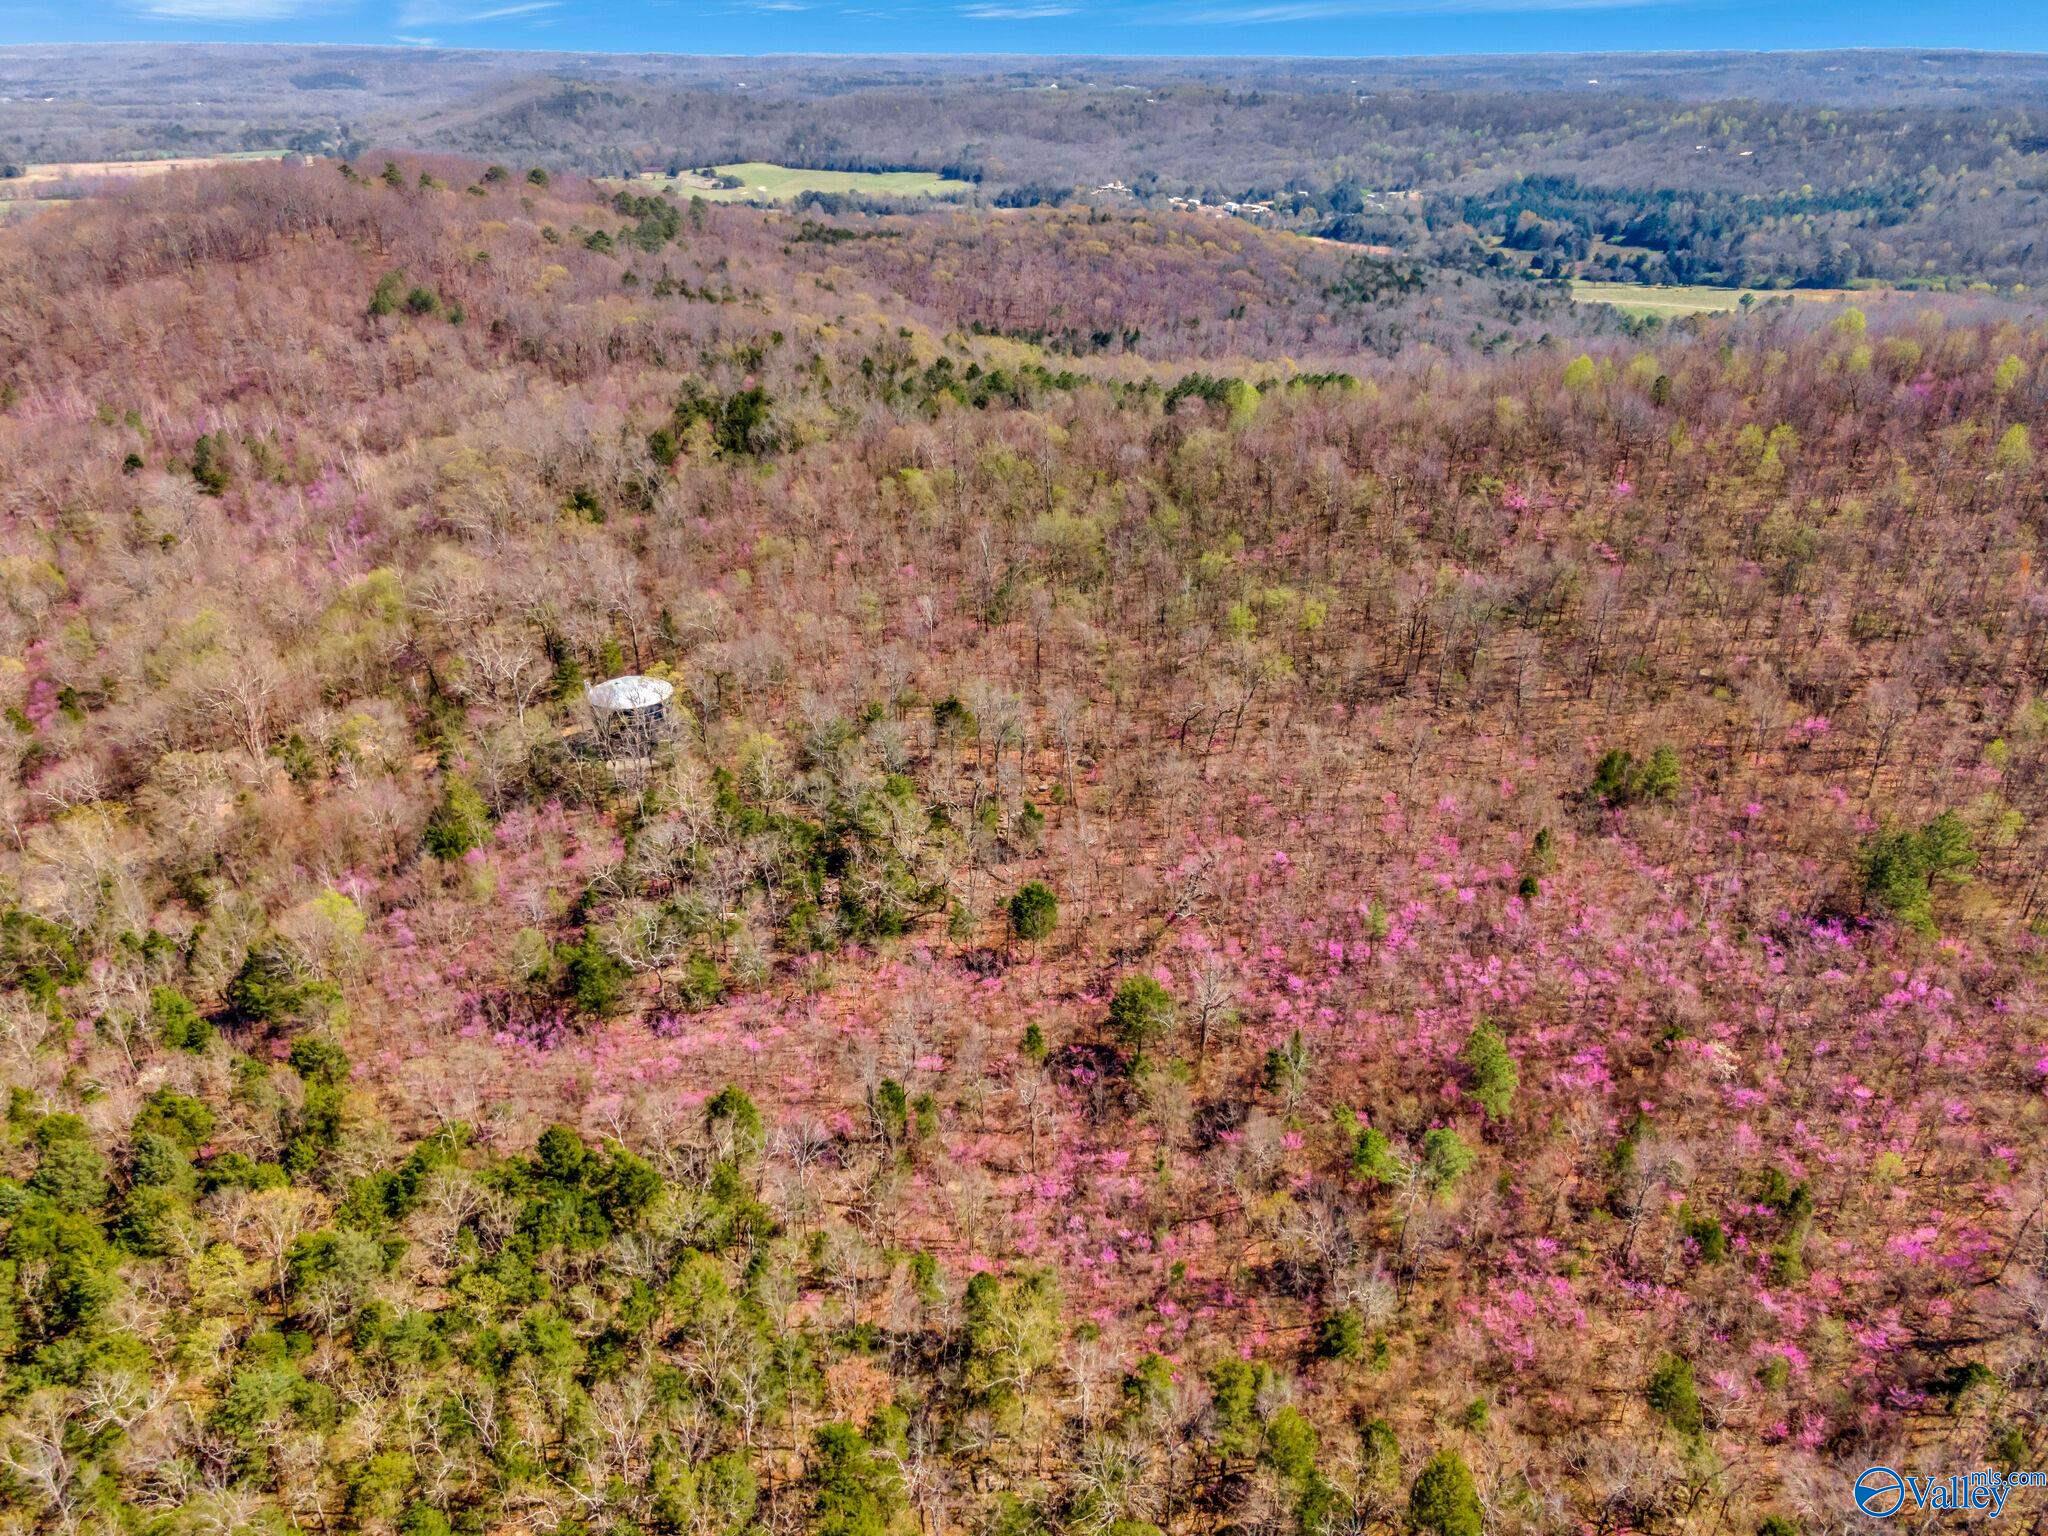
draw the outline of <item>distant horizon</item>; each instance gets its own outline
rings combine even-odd
[[[512,43],[428,43],[192,37],[172,39],[67,37],[28,41],[0,40],[0,52],[81,48],[170,48],[327,49],[350,52],[376,51],[408,56],[442,54],[528,54],[538,56],[718,60],[898,60],[914,62],[975,60],[1064,63],[1199,62],[1412,63],[1511,61],[1525,63],[1539,59],[1759,58],[1859,54],[1890,56],[1916,54],[2000,59],[2048,59],[2048,47],[2005,48],[1919,44],[1759,47],[1550,48],[1459,52],[1326,53],[1255,52],[1159,52],[871,49],[790,48],[724,52],[675,48],[608,48]]]
[[[78,6],[46,0],[0,2],[0,47],[234,43],[434,51],[709,57],[912,57],[1381,60],[1594,55],[1764,54],[1922,51],[2033,56],[2048,51],[2048,13],[2007,17],[1963,0],[1816,0],[1796,8],[1750,0],[1177,0],[733,0],[703,6],[656,0],[621,6],[596,0],[115,0],[82,16]]]

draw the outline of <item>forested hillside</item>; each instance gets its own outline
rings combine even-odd
[[[2041,555],[2048,335],[2035,308],[1974,297],[1784,308],[1623,333],[1574,316],[1549,289],[1189,216],[1041,208],[848,218],[640,199],[524,166],[384,157],[167,176],[0,235],[0,1072],[0,1529],[74,1532],[1169,1533],[1828,1533],[1863,1527],[1847,1489],[1862,1467],[2040,1466],[2048,1288],[2043,876],[2048,869],[2048,593]],[[609,764],[589,747],[584,684],[628,670],[673,681],[682,721],[668,751]]]
[[[1593,279],[1776,287],[2038,285],[2048,281],[2048,72],[2039,56],[1879,52],[1396,60],[754,59],[746,60],[318,47],[0,48],[0,167],[264,149],[357,156],[382,145],[546,164],[609,176],[751,161],[845,171],[927,171],[965,178],[987,204],[1097,203],[1116,211],[1163,211],[1174,197],[1258,204],[1257,218],[1299,232],[1474,267],[1490,258]]]

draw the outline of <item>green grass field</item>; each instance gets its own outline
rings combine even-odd
[[[701,196],[710,201],[786,201],[806,191],[898,197],[948,197],[968,191],[972,183],[927,172],[866,173],[797,168],[759,162],[752,162],[715,167],[718,172],[740,178],[743,186],[730,189],[699,187],[692,177],[634,180],[635,190],[672,186],[679,197]]]
[[[1651,285],[1573,280],[1571,293],[1575,302],[1608,304],[1632,315],[1670,318],[1702,313],[1728,312],[1739,308],[1746,293],[1756,302],[1787,297],[1802,302],[1836,302],[1857,296],[1849,290],[1836,289],[1774,290],[1745,290],[1693,285]]]

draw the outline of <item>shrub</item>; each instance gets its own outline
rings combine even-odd
[[[0,984],[20,987],[46,1009],[57,1007],[59,989],[83,979],[85,971],[70,929],[17,908],[10,908],[0,914]],[[24,721],[17,729],[32,730]]]
[[[1318,1447],[1318,1436],[1313,1424],[1290,1404],[1276,1408],[1267,1421],[1261,1459],[1282,1477],[1295,1481],[1306,1479],[1314,1470]]]
[[[2013,423],[2003,434],[1994,452],[1994,463],[1999,469],[2022,474],[2033,467],[2034,458],[2029,428],[2023,423]]]
[[[1669,801],[1675,798],[1681,785],[1681,771],[1675,750],[1667,745],[1659,745],[1646,760],[1639,760],[1626,749],[1613,749],[1604,754],[1596,766],[1594,778],[1588,793],[1593,800],[1613,808],[1638,803]]]
[[[1483,1522],[1476,1486],[1467,1463],[1455,1450],[1447,1448],[1436,1453],[1424,1467],[1411,1488],[1408,1515],[1409,1528],[1422,1536],[1482,1536]]]
[[[705,1109],[706,1126],[724,1159],[744,1163],[759,1155],[765,1144],[765,1126],[759,1110],[749,1095],[737,1086],[728,1084],[709,1100]]]
[[[1158,1409],[1166,1406],[1170,1398],[1173,1382],[1173,1370],[1169,1361],[1155,1353],[1149,1353],[1140,1359],[1134,1368],[1125,1377],[1122,1384],[1122,1393],[1126,1401],[1140,1409]]]
[[[972,710],[956,696],[949,695],[932,706],[932,716],[935,735],[949,741],[973,736],[978,729],[978,722]]]
[[[286,1062],[305,1083],[332,1087],[346,1081],[351,1074],[352,1065],[345,1051],[334,1041],[316,1036],[306,1036],[293,1041]]]
[[[282,1187],[289,1182],[282,1166],[276,1163],[258,1163],[243,1153],[230,1152],[219,1154],[207,1160],[200,1174],[200,1188],[209,1193],[222,1189],[243,1189],[252,1191]]]
[[[1369,900],[1363,926],[1366,937],[1375,944],[1385,941],[1391,931],[1391,920],[1385,905],[1380,897],[1374,896]]]
[[[1354,1173],[1370,1184],[1379,1185],[1398,1184],[1407,1176],[1407,1168],[1394,1148],[1392,1141],[1384,1132],[1373,1126],[1361,1126],[1352,1145],[1351,1160]]]
[[[1270,1367],[1229,1356],[1210,1369],[1208,1377],[1211,1395],[1215,1448],[1225,1457],[1247,1455],[1256,1450],[1258,1431],[1257,1408],[1259,1395],[1271,1378]]]
[[[1936,885],[1964,885],[1978,859],[1971,830],[1954,812],[1944,812],[1914,831],[1896,829],[1882,833],[1865,845],[1860,857],[1866,901],[1918,932],[1931,936],[1936,932],[1932,905]]]
[[[1020,888],[1009,900],[1009,917],[1013,933],[1017,939],[1027,942],[1037,942],[1046,938],[1055,930],[1058,914],[1058,904],[1054,892],[1042,882],[1032,881]]]
[[[1593,798],[1607,804],[1621,803],[1628,797],[1634,771],[1634,755],[1623,749],[1611,749],[1599,759],[1589,793]]]
[[[1949,1367],[1936,1382],[1935,1390],[1948,1404],[1952,1412],[1960,1399],[1973,1389],[1980,1386],[1996,1386],[1999,1377],[1980,1361],[1971,1360]]]
[[[581,1012],[596,1017],[606,1017],[616,1011],[623,1000],[630,973],[625,965],[593,936],[586,936],[582,941],[564,950],[564,985],[568,996]]]
[[[782,439],[772,420],[773,403],[765,390],[757,386],[722,396],[707,393],[693,382],[682,391],[673,412],[672,429],[680,442],[699,421],[705,424],[718,451],[729,457],[756,456],[774,452]]]
[[[195,1150],[207,1140],[216,1125],[213,1111],[201,1100],[164,1087],[152,1092],[138,1111],[131,1125],[131,1134],[137,1137],[162,1136],[188,1152]]]
[[[204,1051],[214,1037],[214,1027],[181,992],[166,985],[151,989],[148,1017],[151,1026],[160,1041],[168,1048],[196,1052]]]
[[[1694,1243],[1701,1263],[1717,1263],[1726,1258],[1729,1248],[1727,1234],[1721,1222],[1711,1216],[1694,1213],[1688,1206],[1680,1210],[1680,1224],[1687,1238]]]
[[[1363,1319],[1354,1309],[1342,1309],[1325,1315],[1318,1323],[1316,1335],[1316,1354],[1325,1359],[1349,1361],[1363,1357],[1366,1337]]]
[[[1479,1102],[1489,1119],[1498,1120],[1506,1117],[1519,1083],[1518,1067],[1506,1047],[1505,1038],[1497,1028],[1483,1024],[1474,1029],[1463,1050],[1462,1060],[1470,1075],[1472,1096]]]
[[[226,460],[226,443],[224,435],[203,435],[195,441],[191,462],[191,474],[206,495],[220,497],[231,482],[231,472]]]
[[[384,274],[377,283],[366,311],[372,317],[388,316],[396,312],[402,301],[405,288],[405,278],[403,273],[395,270]]]
[[[1018,813],[1015,824],[1016,837],[1026,848],[1035,849],[1042,846],[1046,817],[1033,803],[1025,802]]]
[[[1356,1511],[1352,1502],[1339,1487],[1319,1473],[1313,1473],[1306,1479],[1295,1508],[1297,1526],[1303,1536],[1340,1536],[1356,1527]]]
[[[1796,1284],[1805,1277],[1804,1251],[1814,1223],[1815,1203],[1807,1183],[1791,1184],[1779,1169],[1772,1171],[1772,1187],[1766,1192],[1766,1203],[1776,1206],[1785,1220],[1781,1235],[1770,1251],[1771,1275],[1774,1283],[1781,1285]]]
[[[1269,1049],[1264,1062],[1263,1082],[1267,1091],[1280,1095],[1286,1100],[1290,1109],[1304,1097],[1309,1089],[1314,1063],[1312,1052],[1301,1030],[1290,1031],[1289,1039],[1281,1044]]]
[[[885,1141],[893,1146],[902,1143],[907,1138],[909,1118],[908,1098],[903,1085],[895,1079],[884,1079],[871,1094],[870,1107],[877,1129]]]
[[[331,1326],[354,1315],[371,1297],[372,1291],[389,1266],[391,1255],[374,1238],[354,1228],[322,1230],[299,1237],[292,1243],[286,1258],[286,1289],[295,1311],[308,1320],[321,1319]]]
[[[128,1161],[131,1206],[136,1191],[146,1189],[172,1189],[186,1184],[191,1171],[190,1162],[183,1149],[172,1137],[154,1132],[132,1132]]]
[[[692,955],[685,961],[677,989],[683,1005],[693,1010],[708,1008],[720,1002],[725,994],[725,984],[716,962],[710,955],[701,952]]]
[[[306,1026],[331,1019],[341,1005],[341,991],[333,983],[310,976],[294,951],[280,939],[270,939],[252,950],[226,991],[226,1000],[235,1014],[248,1021],[278,1027]]]
[[[1532,898],[1540,893],[1540,879],[1554,870],[1556,862],[1555,836],[1549,826],[1543,826],[1533,835],[1518,886],[1518,893],[1525,898]]]
[[[489,812],[481,796],[465,777],[451,773],[445,780],[442,800],[425,827],[425,845],[438,858],[453,860],[482,845],[490,836]]]
[[[1681,786],[1682,778],[1678,757],[1674,749],[1668,745],[1661,745],[1654,749],[1649,759],[1638,772],[1635,783],[1635,798],[1645,801],[1669,801],[1675,798]]]
[[[75,1116],[49,1116],[38,1129],[39,1158],[34,1172],[28,1180],[28,1188],[65,1212],[79,1213],[91,1210],[103,1203],[108,1193],[106,1162],[85,1137],[82,1125],[75,1125]]]
[[[1705,1425],[1692,1365],[1679,1356],[1667,1354],[1658,1363],[1651,1375],[1646,1392],[1649,1405],[1680,1433],[1690,1435],[1699,1433]]]
[[[1139,974],[1127,977],[1116,989],[1110,1004],[1109,1023],[1113,1036],[1132,1056],[1134,1063],[1167,1038],[1174,1023],[1175,1009],[1172,997],[1158,981],[1151,976]]]
[[[1991,1444],[1993,1459],[2007,1472],[2022,1470],[2028,1466],[2031,1455],[2025,1430],[2017,1423],[1994,1426]]]
[[[971,1278],[962,1297],[962,1321],[966,1356],[963,1383],[970,1395],[991,1407],[1010,1408],[1031,1377],[1057,1360],[1064,1335],[1061,1324],[1061,1295],[1056,1278],[1047,1270],[1032,1270],[1006,1283],[987,1271]]]
[[[1372,1481],[1383,1485],[1398,1482],[1401,1460],[1398,1439],[1389,1422],[1383,1418],[1373,1418],[1360,1429],[1360,1470]]]
[[[1432,1186],[1438,1189],[1447,1189],[1476,1164],[1477,1154],[1456,1131],[1449,1128],[1436,1128],[1426,1133],[1421,1143],[1421,1154],[1424,1176]]]
[[[294,1039],[287,1062],[303,1083],[302,1102],[297,1112],[289,1117],[287,1141],[280,1158],[285,1171],[295,1178],[312,1175],[331,1165],[332,1153],[340,1141],[343,1129],[345,1087],[352,1068],[346,1053],[333,1041],[310,1033]]]
[[[413,1469],[410,1457],[396,1452],[386,1452],[353,1461],[347,1475],[345,1509],[350,1524],[357,1527],[390,1527],[401,1510]]]

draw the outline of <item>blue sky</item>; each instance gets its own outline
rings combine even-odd
[[[1568,0],[0,0],[0,42],[122,40],[287,41],[683,53],[840,52],[1378,55],[1566,50],[1945,46],[2033,51],[2048,49],[2048,7],[2039,0]]]

